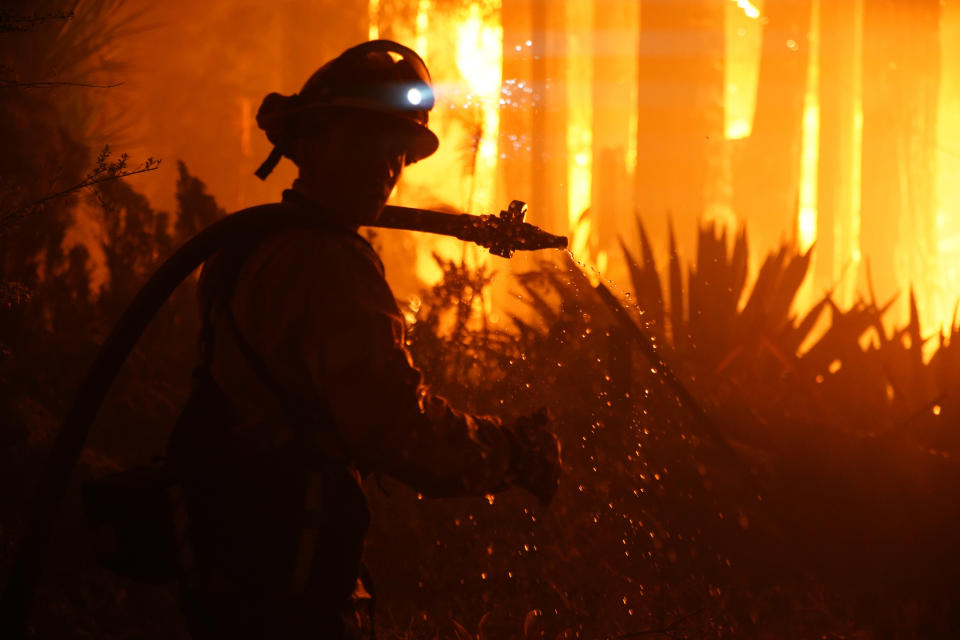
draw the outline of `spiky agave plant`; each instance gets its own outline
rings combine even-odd
[[[691,457],[661,435],[659,452],[647,445],[642,458],[646,461],[693,461],[704,468],[714,486],[725,483],[730,490],[720,502],[742,509],[747,519],[780,533],[779,537],[765,536],[753,546],[774,553],[771,541],[793,547],[793,555],[842,585],[908,562],[876,561],[877,546],[896,546],[912,565],[911,574],[929,582],[931,569],[952,554],[944,545],[929,538],[938,526],[960,522],[955,502],[930,492],[934,486],[953,486],[960,472],[950,456],[958,451],[956,430],[941,416],[957,410],[960,386],[954,321],[928,364],[924,361],[918,309],[911,295],[911,321],[904,327],[889,331],[882,320],[892,301],[861,300],[841,310],[828,292],[804,314],[791,310],[811,257],[786,245],[769,255],[748,289],[746,235],[739,232],[730,251],[726,236],[707,225],[701,231],[696,264],[687,270],[687,286],[673,241],[666,277],[661,277],[641,226],[641,260],[627,252],[635,294],[620,299],[590,284],[572,264],[558,272],[547,267],[518,279],[534,319],[516,320],[520,335],[536,344],[527,354],[563,354],[562,365],[573,363],[588,390],[594,375],[619,384],[613,398],[632,393],[633,405],[659,417],[647,429],[664,435],[669,429],[715,446],[699,447]],[[667,362],[708,411],[720,438],[677,407],[661,400],[678,396],[645,373],[658,369],[657,359]],[[759,482],[768,494],[763,506],[736,498],[746,485],[737,481],[736,457],[721,455],[723,440],[732,440],[741,465],[760,473]],[[619,332],[613,319],[628,312],[644,335]],[[591,332],[618,344],[605,352],[591,346]],[[629,420],[617,419],[621,436],[630,438]],[[557,375],[551,373],[541,394],[556,386]]]

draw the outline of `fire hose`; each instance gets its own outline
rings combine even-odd
[[[100,406],[125,360],[156,313],[182,281],[219,250],[243,238],[261,237],[273,232],[296,226],[318,226],[316,216],[300,210],[279,210],[279,204],[251,208],[231,215],[211,225],[187,242],[160,266],[134,298],[103,344],[97,357],[84,379],[56,437],[25,528],[25,533],[0,603],[0,627],[5,638],[24,637],[38,581],[43,568],[50,538],[73,472]],[[514,251],[567,247],[567,237],[550,234],[524,221],[527,208],[523,202],[514,201],[499,216],[446,213],[421,209],[387,206],[374,226],[419,231],[450,236],[485,247],[494,255],[509,258]]]

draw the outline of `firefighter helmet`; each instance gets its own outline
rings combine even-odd
[[[402,130],[408,131],[406,164],[419,161],[435,152],[439,143],[437,137],[428,127],[428,115],[434,104],[430,74],[419,55],[404,45],[388,40],[374,40],[352,47],[321,67],[310,77],[297,94],[288,97],[273,92],[265,98],[257,114],[257,122],[274,145],[274,150],[257,172],[262,179],[271,172],[291,141],[306,132],[319,115],[335,110],[363,111],[382,115]]]

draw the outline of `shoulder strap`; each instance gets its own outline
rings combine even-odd
[[[310,427],[323,431],[334,431],[334,422],[332,410],[324,397],[312,402],[300,397],[279,382],[269,366],[250,343],[239,327],[232,306],[232,300],[240,274],[246,261],[259,245],[262,238],[226,249],[222,258],[220,282],[216,283],[217,290],[207,299],[203,314],[203,326],[201,336],[201,350],[204,360],[203,365],[209,367],[215,335],[212,323],[213,309],[218,300],[223,303],[227,320],[237,347],[263,386],[278,398],[292,425],[296,427]],[[325,228],[333,232],[341,232],[346,230],[334,225],[330,225]]]

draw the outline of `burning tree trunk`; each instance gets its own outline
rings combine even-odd
[[[885,299],[909,282],[923,285],[924,277],[936,266],[935,223],[936,146],[940,59],[939,27],[940,5],[939,0],[864,0],[864,27],[863,108],[864,114],[861,246],[864,257],[869,261],[873,285],[878,296]]]
[[[815,290],[822,291],[834,285],[852,257],[850,254],[854,200],[854,138],[857,79],[856,75],[858,14],[859,3],[854,0],[841,2],[821,2],[819,6],[820,32],[819,100],[820,114],[817,217],[817,247],[815,251]]]
[[[655,243],[663,243],[666,236],[666,214],[670,213],[675,219],[682,246],[692,248],[698,219],[705,207],[710,173],[711,152],[723,136],[724,26],[724,4],[722,0],[643,0],[640,9],[638,112],[636,187],[636,205]]]
[[[531,38],[531,18],[529,2],[524,0],[503,0],[501,12],[501,22],[503,30],[502,51],[502,80],[498,153],[499,191],[497,201],[505,204],[514,198],[530,202],[532,186],[531,165],[532,86],[531,47],[526,44]],[[535,215],[538,223],[547,223],[540,216],[541,212],[537,211]]]
[[[798,207],[802,141],[802,127],[809,55],[808,36],[811,18],[812,0],[778,0],[765,3],[764,10],[767,21],[764,28],[755,111],[751,136],[744,141],[742,152],[734,162],[734,204],[738,215],[751,223],[750,230],[753,248],[763,251],[771,249],[794,229]]]
[[[626,163],[626,153],[629,145],[631,105],[630,90],[636,43],[636,3],[629,0],[604,0],[594,3],[593,74],[593,121],[592,125],[593,159],[591,204],[596,236],[600,247],[608,252],[616,245],[617,234],[633,239],[632,193],[628,185],[629,178]]]
[[[569,225],[567,213],[567,162],[566,143],[565,52],[566,24],[565,5],[544,0],[532,0],[532,67],[534,107],[532,129],[532,176],[531,205],[536,208],[545,228],[553,229],[555,233],[564,233]]]

